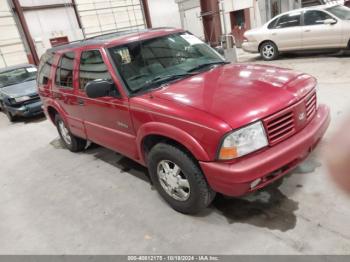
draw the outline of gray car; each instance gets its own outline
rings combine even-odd
[[[37,69],[34,65],[27,64],[21,65],[10,67],[4,69],[0,69],[0,106],[1,110],[5,113],[12,123],[16,118],[18,116],[28,117],[37,115],[42,113],[42,103],[38,95],[36,84],[36,77]]]

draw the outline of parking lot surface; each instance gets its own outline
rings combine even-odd
[[[63,148],[59,141],[57,132],[52,123],[41,117],[29,120],[19,120],[11,125],[4,114],[0,113],[0,157],[1,161],[0,176],[0,254],[7,254],[206,254],[350,254],[350,199],[333,184],[327,173],[322,151],[326,151],[329,139],[344,118],[350,114],[350,57],[331,54],[282,56],[280,60],[272,62],[262,62],[258,56],[240,53],[240,62],[275,65],[309,73],[317,77],[319,81],[318,102],[329,104],[332,112],[332,123],[323,141],[309,158],[281,181],[264,190],[243,198],[225,198],[219,196],[205,213],[197,216],[185,216],[170,209],[149,183],[146,169],[130,160],[107,149],[93,145],[84,152],[74,154]]]

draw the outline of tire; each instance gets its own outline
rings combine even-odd
[[[16,119],[16,117],[15,116],[10,113],[12,112],[9,112],[5,106],[3,107],[2,108],[3,112],[5,113],[10,122],[14,122]]]
[[[196,162],[184,151],[172,145],[160,143],[153,147],[148,157],[148,166],[152,182],[159,193],[170,206],[177,211],[186,214],[196,214],[203,210],[210,205],[215,196],[215,192],[210,188]],[[170,171],[167,175],[163,165],[168,165],[173,172],[176,168],[176,166],[180,169],[175,178]],[[169,193],[171,186],[167,187],[167,185],[175,185],[178,189],[173,191],[173,195]]]
[[[271,41],[266,41],[268,42],[265,42],[261,45],[260,50],[261,58],[262,56],[263,60],[268,61],[276,60],[279,56],[279,53],[277,45]]]
[[[87,142],[86,140],[80,138],[73,135],[66,126],[65,122],[64,122],[60,116],[61,115],[56,114],[55,119],[55,123],[62,142],[65,146],[67,148],[72,152],[79,152],[84,150],[86,146]]]

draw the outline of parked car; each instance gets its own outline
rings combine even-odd
[[[136,32],[128,32],[91,39],[50,49],[41,59],[38,80],[39,93],[43,101],[45,113],[57,127],[59,135],[67,148],[74,152],[84,150],[88,140],[116,151],[147,167],[152,181],[162,197],[177,211],[185,213],[196,213],[209,205],[217,192],[230,196],[240,196],[262,188],[288,173],[310,153],[321,139],[330,122],[329,109],[324,105],[317,105],[316,88],[316,79],[308,75],[285,69],[261,65],[229,64],[213,49],[191,34],[178,29],[153,29]]]
[[[4,68],[0,70],[0,106],[1,110],[5,113],[10,121],[14,121],[17,116],[21,116],[28,117],[37,115],[42,113],[43,111],[41,107],[42,105],[36,86],[36,76],[37,70],[36,66],[28,64]]]
[[[273,60],[278,58],[280,52],[285,52],[305,50],[343,49],[350,49],[350,9],[342,5],[329,6],[328,4],[321,6],[306,8],[284,13],[276,17],[260,28],[251,30],[245,33],[245,41],[242,47],[245,51],[253,53],[260,53],[264,60]]]

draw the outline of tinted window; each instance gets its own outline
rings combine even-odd
[[[82,53],[81,57],[80,66],[80,75],[79,73],[80,81],[80,89],[84,90],[86,84],[91,81],[96,80],[107,80],[111,81],[111,77],[108,71],[107,67],[104,62],[101,53],[97,50],[89,50],[91,51],[86,51]]]
[[[307,25],[317,25],[324,24],[324,21],[328,19],[332,19],[333,18],[329,15],[321,11],[313,10],[311,11],[307,11],[304,15],[304,24]]]
[[[73,52],[69,52],[62,55],[56,72],[56,85],[66,88],[73,88],[73,73],[74,59],[75,55]]]
[[[50,75],[51,68],[53,60],[53,54],[51,53],[45,53],[41,58],[39,66],[38,76],[37,81],[39,85],[46,85],[48,82]]]
[[[293,13],[285,15],[280,17],[275,28],[284,28],[300,26],[301,18],[301,13],[299,12],[297,13]]]
[[[268,26],[268,29],[272,29],[276,27],[275,26],[278,20],[278,18],[274,19]]]

